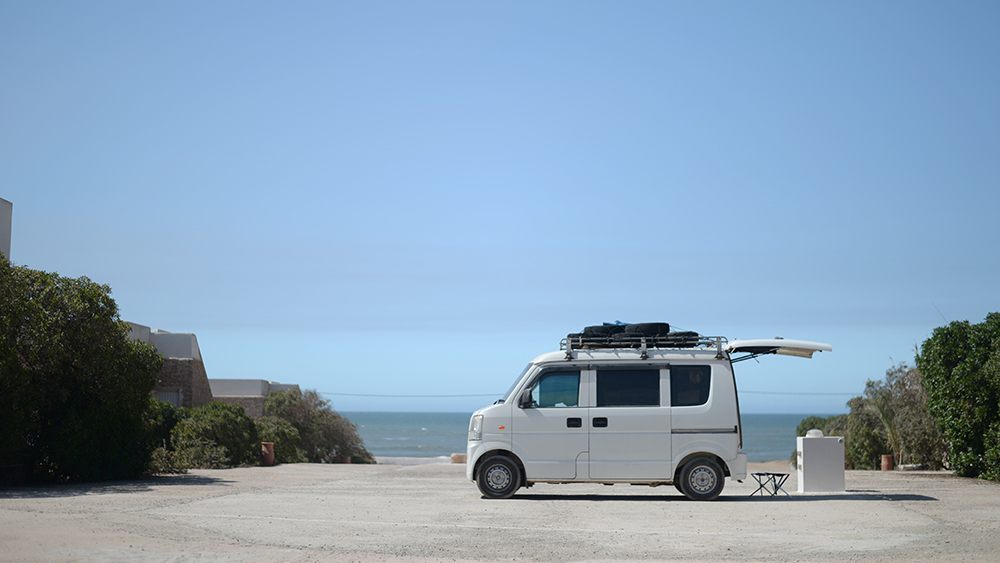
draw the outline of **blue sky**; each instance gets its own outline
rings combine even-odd
[[[995,218],[1000,202],[1000,9],[996,3],[838,2],[569,2],[147,3],[1,2],[0,21],[0,195],[14,202],[13,261],[110,284],[124,318],[163,329],[197,332],[210,377],[270,378],[338,394],[499,394],[534,354],[552,349],[567,332],[598,322],[665,320],[685,329],[740,338],[782,336],[831,342],[835,351],[810,361],[771,357],[737,366],[745,412],[839,412],[851,394],[896,361],[912,360],[914,348],[945,320],[979,320],[997,307],[1000,266]],[[472,410],[489,398],[394,399],[330,396],[342,410]],[[749,391],[812,393],[774,396]]]

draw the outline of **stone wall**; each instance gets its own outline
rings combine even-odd
[[[180,406],[187,407],[195,407],[211,402],[213,398],[204,365],[202,361],[194,359],[165,358],[159,376],[159,380],[153,391],[180,391],[181,402]]]
[[[264,414],[264,406],[265,398],[258,396],[248,397],[226,396],[221,396],[213,398],[216,401],[241,406],[249,417],[254,419],[261,418]]]

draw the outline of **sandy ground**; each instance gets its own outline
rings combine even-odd
[[[44,561],[71,560],[305,560],[463,559],[592,560],[659,559],[712,560],[851,560],[892,559],[925,560],[1000,560],[1000,485],[927,472],[848,472],[846,494],[795,495],[794,474],[786,486],[793,496],[776,498],[749,497],[751,483],[728,482],[722,497],[714,502],[688,502],[671,487],[579,485],[537,485],[506,501],[483,500],[473,484],[464,480],[464,466],[439,463],[418,465],[386,464],[377,466],[303,465],[207,471],[141,482],[0,490],[0,559]],[[787,468],[780,464],[752,466],[752,470]]]

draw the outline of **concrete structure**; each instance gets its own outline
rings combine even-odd
[[[10,259],[11,238],[12,226],[12,209],[13,203],[0,197],[0,254]]]
[[[213,400],[242,406],[249,417],[258,418],[264,416],[264,404],[266,397],[272,393],[291,389],[299,390],[298,385],[280,383],[271,381],[254,379],[209,379]]]
[[[810,492],[845,492],[845,462],[844,439],[840,437],[824,437],[820,430],[810,430],[805,437],[797,437],[797,460],[796,467],[797,492],[801,493]]]
[[[153,392],[156,398],[177,406],[193,407],[205,404],[214,400],[198,344],[196,335],[192,333],[175,333],[159,330],[151,330],[150,327],[129,322],[132,339],[139,340],[153,345],[164,359],[158,382]]]

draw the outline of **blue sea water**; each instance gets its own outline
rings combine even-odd
[[[345,416],[355,424],[369,451],[376,456],[411,457],[437,457],[465,451],[468,425],[470,413],[349,412],[344,412]],[[795,447],[795,430],[798,423],[808,415],[790,414],[743,414],[744,449],[750,461],[788,460]]]

